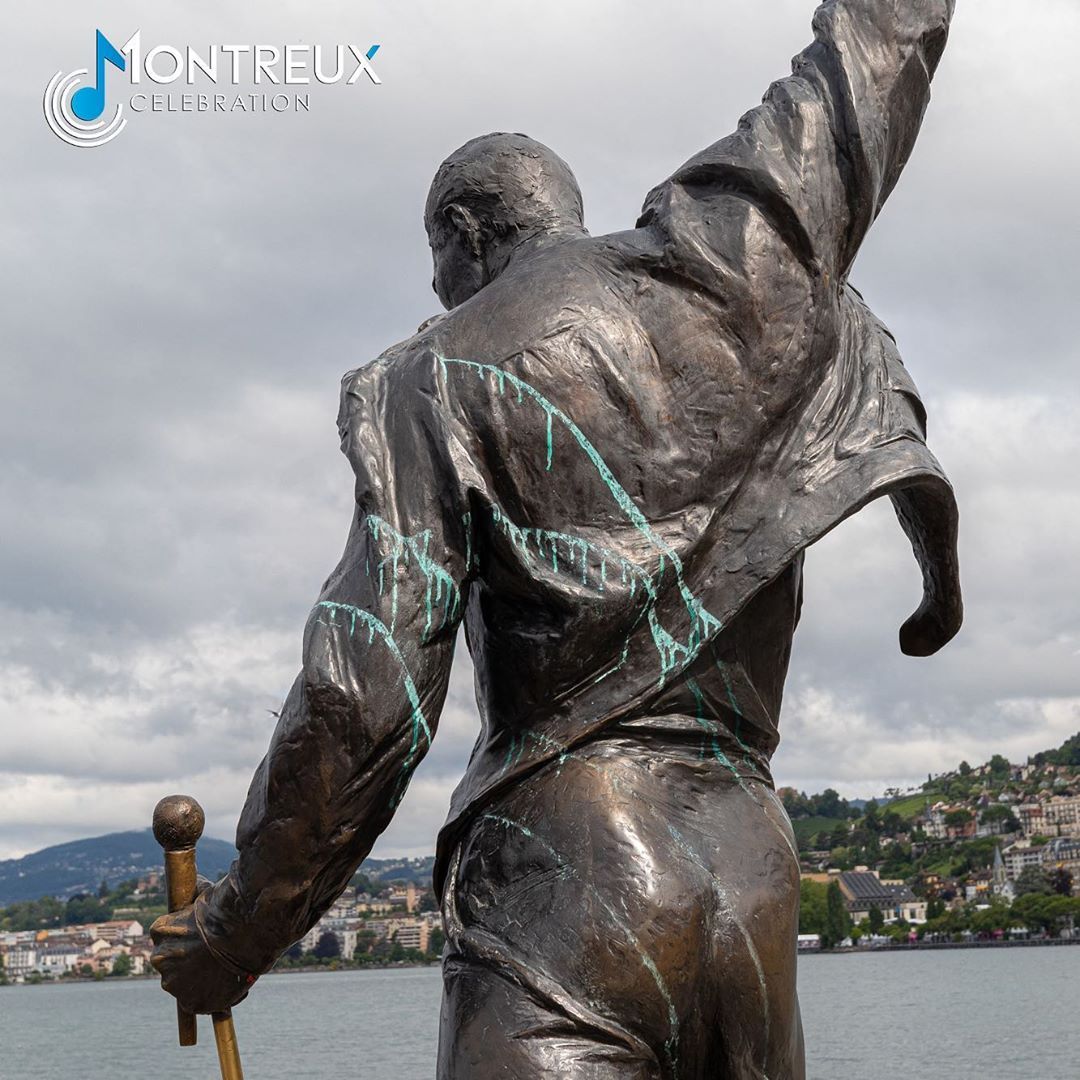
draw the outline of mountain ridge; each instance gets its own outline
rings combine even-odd
[[[0,860],[0,906],[50,895],[65,900],[81,893],[96,893],[104,880],[110,888],[127,879],[139,878],[162,870],[162,852],[150,829],[122,831],[50,846],[17,859]],[[226,872],[236,853],[232,844],[205,835],[196,846],[200,872],[214,879]]]
[[[162,851],[149,829],[116,832],[50,846],[16,859],[0,860],[0,907],[49,896],[64,900],[79,894],[96,894],[103,880],[111,889],[122,881],[162,872]],[[373,880],[411,880],[426,886],[430,882],[434,856],[365,859],[358,870]],[[233,844],[217,838],[204,836],[197,845],[197,857],[200,874],[215,880],[226,873],[237,852]]]

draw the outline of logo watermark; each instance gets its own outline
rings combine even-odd
[[[95,38],[93,81],[87,68],[55,73],[46,88],[43,100],[45,120],[55,135],[69,145],[82,148],[100,147],[121,134],[128,122],[123,100],[111,107],[108,80],[111,71],[113,84],[121,77],[121,96],[131,113],[194,113],[311,112],[311,92],[294,89],[315,84],[352,86],[363,80],[379,86],[382,82],[371,63],[380,47],[377,43],[363,50],[351,44],[326,47],[318,45],[212,44],[204,48],[159,44],[144,52],[140,31],[136,31],[118,49],[98,28]],[[156,91],[150,88],[181,83],[194,89],[188,91]],[[255,92],[237,93],[235,87],[251,86]],[[217,87],[234,88],[224,93]]]

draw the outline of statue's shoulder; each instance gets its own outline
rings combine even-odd
[[[422,369],[430,368],[435,340],[434,331],[446,317],[445,313],[425,320],[414,335],[387,348],[375,358],[348,372],[342,377],[342,387],[354,393],[374,393],[390,385],[416,377]]]
[[[442,320],[436,317],[426,321],[417,333],[383,351],[379,356],[348,372],[342,377],[338,426],[343,446],[363,431],[384,433],[406,422],[406,416],[426,409],[437,392],[439,359],[436,329]]]

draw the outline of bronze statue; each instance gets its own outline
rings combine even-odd
[[[649,193],[635,228],[594,239],[584,229],[578,184],[562,159],[525,135],[493,134],[466,143],[440,166],[425,207],[438,296],[448,311],[343,380],[339,429],[356,477],[356,514],[343,558],[327,582],[306,626],[303,664],[243,809],[234,868],[190,907],[155,924],[163,985],[195,1013],[225,1009],[329,908],[389,820],[434,735],[461,621],[474,662],[482,731],[439,841],[436,880],[447,934],[439,1077],[797,1078],[805,1074],[795,978],[799,873],[792,833],[768,772],[792,638],[799,617],[803,550],[875,497],[889,495],[923,569],[924,599],[899,632],[904,652],[928,656],[961,626],[954,494],[925,442],[925,413],[891,336],[847,282],[857,250],[911,153],[952,16],[953,0],[827,0],[814,15],[814,42],[731,135],[702,151]]]

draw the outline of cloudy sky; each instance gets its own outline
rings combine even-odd
[[[67,0],[24,10],[9,73],[2,235],[0,454],[0,859],[63,840],[145,825],[160,794],[187,790],[205,802],[213,834],[228,837],[299,660],[301,626],[343,544],[350,514],[350,472],[336,445],[338,377],[414,331],[437,308],[420,212],[439,160],[471,135],[520,129],[550,144],[576,168],[594,234],[632,224],[646,190],[698,149],[728,132],[808,39],[813,0],[722,0],[709,4],[597,0],[518,4],[481,0],[255,5],[97,3],[93,14]],[[1080,141],[1075,116],[1080,9],[1073,0],[962,0],[916,157],[861,254],[853,280],[894,331],[931,412],[931,442],[959,490],[967,621],[962,636],[933,660],[901,656],[895,632],[919,599],[918,570],[887,506],[873,507],[812,550],[807,563],[805,616],[797,638],[775,770],[778,783],[866,796],[999,751],[1020,759],[1080,729],[1080,385],[1074,319]],[[384,83],[314,88],[309,115],[134,115],[117,141],[95,151],[66,148],[42,121],[41,95],[52,74],[90,65],[95,25],[119,45],[138,27],[144,43],[381,43],[376,66]],[[461,648],[441,733],[376,854],[428,853],[476,733],[468,658]]]

